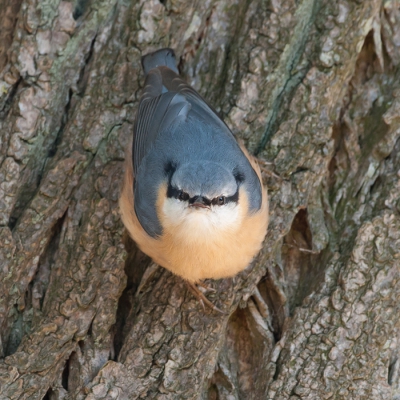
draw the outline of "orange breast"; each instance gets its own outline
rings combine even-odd
[[[191,282],[195,282],[208,278],[218,279],[233,276],[242,270],[246,268],[260,249],[267,230],[268,220],[268,203],[266,189],[263,189],[262,207],[258,213],[247,215],[248,202],[246,194],[242,189],[239,193],[240,223],[226,231],[217,231],[213,234],[198,237],[194,240],[186,236],[190,233],[176,231],[179,227],[169,225],[162,213],[163,203],[166,197],[166,187],[160,188],[157,210],[163,229],[163,235],[156,239],[149,236],[142,227],[136,216],[134,209],[133,184],[133,169],[128,155],[123,191],[120,200],[120,207],[122,219],[131,236],[143,252],[147,254],[157,263],[174,273]],[[261,179],[259,167],[245,152],[259,177]]]

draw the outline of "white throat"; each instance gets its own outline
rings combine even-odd
[[[187,202],[180,201],[173,198],[167,198],[163,205],[162,211],[163,211],[165,223],[168,227],[172,228],[179,237],[179,239],[186,242],[199,240],[203,241],[207,239],[212,240],[215,235],[220,235],[221,232],[234,231],[240,224],[241,220],[240,210],[237,203],[232,202],[221,206],[213,206],[209,209],[203,208],[189,207]]]

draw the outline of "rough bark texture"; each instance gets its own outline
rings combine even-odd
[[[0,399],[391,399],[400,399],[400,2],[396,0],[244,0],[222,1],[145,0],[0,0]],[[270,163],[264,177],[270,194],[271,223],[264,247],[252,266],[233,279],[206,282],[217,291],[206,295],[228,315],[219,315],[202,309],[181,280],[151,263],[126,236],[119,217],[118,202],[126,143],[130,138],[142,80],[140,55],[164,46],[173,47],[180,56],[179,68],[190,83],[217,108],[230,127],[254,154]]]

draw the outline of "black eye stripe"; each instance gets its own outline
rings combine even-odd
[[[225,198],[225,203],[232,202],[238,202],[239,198],[239,190],[237,190],[235,194],[231,196]]]
[[[219,196],[213,199],[212,202],[213,205],[221,205],[226,204],[232,202],[236,202],[237,204],[239,197],[239,190],[237,190],[235,194],[231,196]],[[218,204],[220,203],[219,198],[222,197],[224,198],[224,202],[222,204]]]
[[[189,195],[185,192],[172,186],[173,185],[169,184],[167,190],[167,197],[170,198],[174,198],[182,201],[186,201],[189,200]]]
[[[181,190],[176,188],[169,184],[167,190],[167,198],[174,198],[182,201],[186,201],[190,200],[192,203],[198,196],[191,197],[187,193]],[[211,200],[209,200],[203,196],[203,200],[206,205],[217,205],[221,203],[220,205],[226,204],[232,202],[238,202],[239,196],[239,190],[237,190],[235,194],[231,196],[224,196],[219,196]],[[222,197],[225,199],[222,203],[219,201],[220,197]]]
[[[168,186],[167,193],[167,197],[170,198],[178,198],[179,194],[180,191],[176,188],[169,184]]]
[[[237,183],[238,184],[242,183],[245,179],[245,178],[244,174],[241,171],[240,172],[236,166],[233,171],[233,174]]]
[[[189,200],[189,196],[185,191],[184,193],[181,189],[179,192],[178,199],[182,201],[186,201]]]
[[[165,173],[168,178],[169,182],[170,181],[172,176],[175,172],[177,167],[176,163],[171,161],[169,161],[165,164],[164,171]]]
[[[220,196],[218,197],[217,197],[212,200],[212,204],[215,205],[222,205],[226,204],[226,197],[224,196]]]

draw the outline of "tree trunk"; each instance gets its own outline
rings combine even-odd
[[[0,399],[396,399],[400,398],[400,47],[400,2],[396,0],[246,0],[189,2],[181,0],[0,0],[0,338]],[[139,57],[164,46],[176,49],[182,74],[218,111],[251,152],[268,162],[264,175],[270,198],[270,227],[263,249],[253,264],[235,278],[206,282],[217,291],[206,294],[226,315],[203,310],[181,279],[150,262],[127,236],[119,216],[118,205],[125,149],[129,140],[143,80]]]

